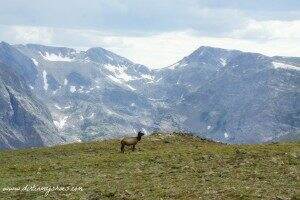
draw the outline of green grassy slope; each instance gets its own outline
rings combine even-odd
[[[9,151],[0,151],[0,199],[117,199],[252,199],[297,199],[296,189],[297,185],[297,173],[296,168],[300,166],[298,157],[300,143],[269,144],[259,145],[224,145],[194,138],[190,136],[174,135],[153,135],[144,138],[138,145],[136,152],[127,150],[124,155],[119,152],[119,141],[114,140],[77,144],[71,144],[49,148]],[[52,191],[46,196],[44,192],[7,191],[8,187],[22,188],[26,185],[40,187],[55,186],[66,187],[82,187],[82,191]]]

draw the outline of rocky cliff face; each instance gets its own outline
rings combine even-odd
[[[151,70],[145,66],[134,63],[127,59],[101,48],[92,48],[86,51],[77,51],[71,48],[42,46],[32,44],[11,46],[5,43],[0,49],[0,60],[11,65],[15,73],[22,72],[26,85],[50,111],[49,117],[45,120],[50,124],[54,123],[59,132],[70,141],[76,141],[117,137],[140,130],[150,131],[157,130],[170,131],[183,130],[188,131],[220,141],[232,143],[252,143],[276,140],[286,138],[290,135],[299,135],[299,58],[278,57],[269,57],[259,54],[208,47],[202,47],[173,65],[159,70]]]
[[[18,75],[11,67],[0,62],[0,149],[9,149],[56,145],[65,142],[58,134],[57,130],[52,122],[51,116],[48,110],[31,92],[22,76]]]

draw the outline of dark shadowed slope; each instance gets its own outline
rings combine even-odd
[[[47,108],[40,102],[36,98],[31,92],[27,85],[25,80],[12,69],[13,68],[0,62],[0,149],[13,148],[23,148],[54,145],[64,142],[63,140],[58,134],[57,130],[52,122],[52,118]]]

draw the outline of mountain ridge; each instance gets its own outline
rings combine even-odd
[[[37,78],[30,77],[33,81],[28,85],[31,90],[49,109],[53,118],[53,122],[66,139],[74,141],[119,137],[127,133],[142,130],[149,132],[160,130],[165,131],[189,131],[216,140],[232,143],[253,143],[274,140],[290,133],[299,134],[299,113],[296,101],[299,95],[297,77],[299,77],[299,58],[295,57],[267,56],[257,53],[253,53],[202,46],[173,65],[157,70],[133,62],[123,57],[99,47],[94,47],[84,51],[77,51],[71,48],[59,47],[50,47],[42,45],[29,44],[27,45],[14,45],[10,47],[20,52],[37,72]],[[265,115],[260,116],[258,123],[253,117],[257,115],[252,111],[261,105],[265,105]],[[256,94],[255,98],[250,94]]]

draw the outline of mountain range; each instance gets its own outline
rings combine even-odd
[[[299,139],[300,115],[299,105],[300,57],[269,57],[262,54],[202,46],[186,57],[174,64],[161,69],[155,70],[143,65],[137,64],[112,52],[99,47],[81,51],[70,48],[45,46],[36,44],[16,45],[0,42],[0,86],[1,94],[0,98],[1,110],[0,127],[1,125],[0,148],[17,148],[56,145],[61,143],[120,137],[126,134],[142,130],[146,133],[156,131],[187,131],[211,139],[227,143],[257,143],[284,140],[292,140]]]

